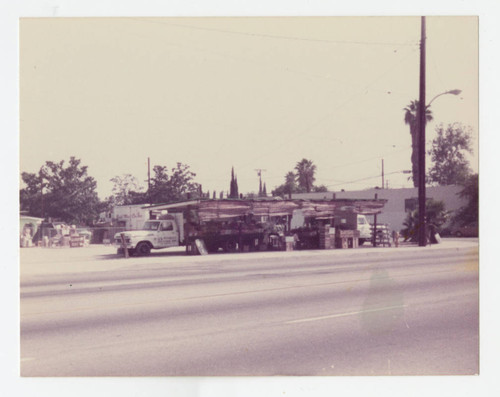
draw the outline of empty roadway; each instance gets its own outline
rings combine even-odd
[[[112,248],[96,247],[77,249],[29,249],[21,251],[21,375],[26,376],[141,376],[268,375],[416,375],[475,374],[479,372],[479,295],[477,242],[464,240],[425,248],[365,248],[349,250],[223,254],[193,257],[166,250],[146,258],[118,258],[112,254]]]

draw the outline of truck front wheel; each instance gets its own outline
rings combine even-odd
[[[151,248],[149,244],[145,242],[142,242],[138,244],[135,250],[136,254],[140,256],[146,256],[150,254],[151,250]]]

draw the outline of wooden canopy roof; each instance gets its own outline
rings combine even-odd
[[[248,199],[208,199],[204,200],[192,200],[175,203],[156,205],[144,207],[154,211],[191,209],[196,210],[200,221],[207,221],[232,218],[252,214],[256,216],[291,216],[294,210],[302,210],[304,217],[333,217],[336,211],[345,211],[368,215],[380,213],[387,200],[381,199],[344,199],[322,200],[290,200],[274,199],[270,200]]]

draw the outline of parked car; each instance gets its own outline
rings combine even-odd
[[[89,245],[92,240],[92,231],[88,229],[84,228],[77,228],[76,230],[78,234],[82,237],[84,237],[84,241],[85,245]]]
[[[468,225],[460,227],[453,232],[453,235],[457,237],[478,237],[478,225],[475,223],[473,223]]]

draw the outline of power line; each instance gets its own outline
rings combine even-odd
[[[365,86],[365,87],[354,94],[325,115],[315,121],[305,129],[299,131],[287,139],[288,145],[290,142],[307,133],[320,124],[325,120],[332,116],[337,111],[341,108],[345,106],[350,102],[360,95],[364,93],[369,87],[382,78],[396,67],[406,60],[414,52],[410,52],[407,56],[400,60],[400,62],[395,63],[388,69],[383,73],[378,76]],[[265,151],[264,153],[254,159],[254,161],[262,158],[268,155],[276,149],[271,147],[270,150]]]
[[[380,173],[379,175],[368,177],[363,178],[351,181],[347,181],[340,183],[332,185],[326,185],[327,187],[331,187],[340,186],[346,184],[351,184],[359,182],[377,178],[380,178]],[[386,176],[389,175],[400,173],[404,173],[401,171],[396,171],[389,173],[385,173]]]
[[[359,41],[337,40],[307,38],[294,36],[286,36],[249,32],[245,32],[223,29],[202,27],[168,22],[141,18],[131,18],[133,19],[142,22],[179,27],[187,29],[208,31],[237,35],[260,38],[278,39],[280,40],[297,41],[316,42],[323,43],[347,45],[365,45],[388,46],[418,46],[418,41],[414,42],[394,43],[396,42],[379,42]]]
[[[411,145],[400,150],[392,152],[392,153],[381,156],[380,155],[365,159],[358,161],[345,164],[331,167],[327,168],[327,170],[330,170],[359,164],[374,160],[374,159],[378,159],[382,157],[389,157],[395,155],[404,151],[406,151],[411,148]]]

